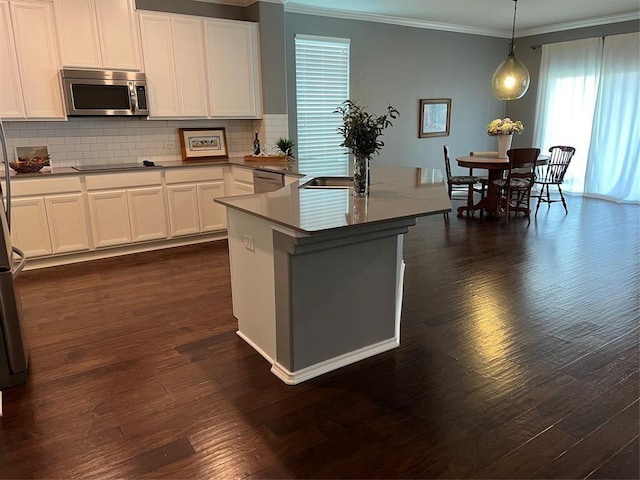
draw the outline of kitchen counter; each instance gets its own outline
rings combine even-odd
[[[262,163],[258,161],[245,161],[243,157],[232,157],[224,160],[208,161],[157,161],[155,167],[146,167],[141,164],[133,166],[113,164],[104,169],[79,171],[71,167],[57,167],[53,166],[43,171],[32,173],[17,173],[11,169],[11,178],[21,179],[24,178],[35,178],[65,175],[87,175],[109,173],[118,173],[158,169],[165,169],[222,166],[235,166],[253,169],[260,169],[284,173],[289,176],[300,177],[305,176],[298,171],[298,162],[284,163],[268,162]],[[4,169],[0,169],[0,178],[5,177]]]
[[[420,216],[450,212],[451,206],[441,172],[437,170],[373,165],[369,197],[360,198],[351,196],[352,188],[303,188],[312,179],[308,177],[274,192],[234,197],[216,198],[216,202],[226,206],[231,272],[233,314],[238,320],[238,334],[271,364],[271,372],[287,384],[295,384],[399,346],[404,267],[402,252],[404,235]]]
[[[403,218],[412,218],[450,211],[451,205],[445,191],[443,196],[444,181],[440,171],[426,168],[398,167],[373,164],[371,173],[370,196],[362,198],[353,196],[351,188],[299,188],[308,178],[271,193],[238,197],[222,197],[215,201],[230,208],[239,210],[302,233],[310,234],[362,224],[395,220]]]

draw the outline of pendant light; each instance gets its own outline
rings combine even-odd
[[[516,18],[517,0],[512,0],[514,3],[514,11],[511,41],[509,48],[509,53],[507,59],[500,64],[493,74],[492,79],[492,91],[494,96],[500,100],[512,100],[521,98],[527,92],[530,81],[530,76],[528,71],[524,64],[516,57],[514,52],[515,48],[514,39]]]

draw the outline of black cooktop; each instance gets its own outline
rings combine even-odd
[[[83,165],[70,167],[78,171],[94,171],[117,170],[128,170],[132,169],[149,168],[158,167],[162,166],[158,164],[150,165],[146,165],[134,163],[129,164],[113,165]]]

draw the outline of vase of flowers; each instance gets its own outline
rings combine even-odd
[[[497,136],[498,142],[498,158],[507,158],[507,152],[511,147],[512,136],[515,134],[520,134],[524,131],[524,127],[521,121],[514,121],[507,117],[503,119],[498,118],[490,122],[487,127],[487,133],[491,136]]]
[[[343,136],[344,140],[340,146],[348,148],[353,157],[353,177],[354,181],[353,196],[367,196],[369,184],[369,165],[372,154],[379,152],[385,143],[379,138],[383,135],[382,131],[392,125],[391,119],[396,119],[399,113],[393,106],[388,105],[386,114],[378,115],[368,113],[365,108],[360,106],[354,101],[346,100],[333,112],[342,114],[342,126],[338,128],[338,132]]]

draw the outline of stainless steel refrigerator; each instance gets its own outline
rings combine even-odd
[[[0,140],[5,171],[5,181],[4,192],[0,181],[0,198],[2,202],[0,210],[0,221],[2,225],[0,232],[0,389],[9,387],[26,382],[28,357],[23,341],[21,322],[22,313],[19,293],[15,286],[14,281],[23,268],[26,260],[23,252],[12,245],[10,233],[11,203],[11,197],[10,174],[4,128],[0,119]]]

